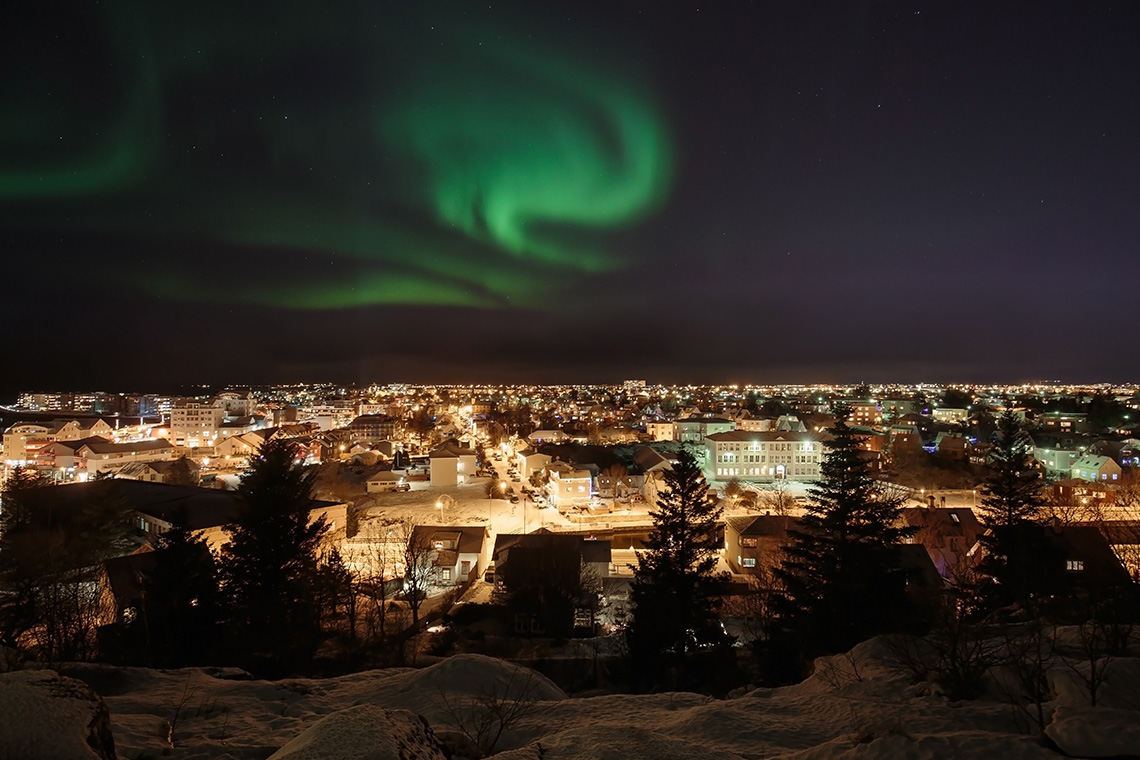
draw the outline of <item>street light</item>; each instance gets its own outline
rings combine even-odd
[[[442,494],[436,501],[435,505],[440,511],[441,524],[444,520],[445,508],[452,506],[454,506],[454,500],[450,495]]]

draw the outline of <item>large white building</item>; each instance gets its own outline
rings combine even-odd
[[[170,435],[177,446],[189,448],[209,447],[215,444],[219,436],[219,430],[225,420],[226,409],[220,405],[192,400],[182,400],[171,410]]]
[[[743,431],[735,430],[706,436],[707,460],[706,472],[711,480],[722,481],[734,478],[757,481],[789,480],[812,482],[820,480],[820,465],[824,456],[823,442],[818,434],[810,432],[780,431]]]

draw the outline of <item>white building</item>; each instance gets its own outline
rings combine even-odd
[[[557,506],[573,503],[582,503],[590,500],[593,492],[593,478],[590,470],[577,468],[565,462],[555,461],[546,466],[546,470],[550,478],[548,486],[553,504]]]
[[[709,435],[705,440],[707,451],[707,473],[711,480],[723,481],[734,478],[764,482],[783,479],[807,482],[820,480],[820,465],[824,456],[824,446],[818,435],[810,432],[776,431],[763,432],[731,431]]]
[[[465,482],[474,475],[476,468],[476,455],[473,449],[464,448],[454,441],[449,441],[438,448],[429,455],[430,465],[430,482],[433,487],[442,487],[459,485]]]
[[[932,417],[935,422],[952,424],[967,422],[969,415],[968,410],[963,408],[936,408],[932,410]]]
[[[1109,457],[1086,455],[1076,460],[1072,466],[1071,477],[1075,479],[1112,483],[1119,481],[1122,471],[1121,467]]]
[[[671,421],[652,421],[646,423],[646,433],[655,441],[669,441],[673,440],[674,428],[674,423]]]
[[[170,434],[175,444],[181,447],[194,448],[214,446],[219,436],[219,430],[225,419],[226,411],[224,407],[192,400],[182,400],[171,410]]]

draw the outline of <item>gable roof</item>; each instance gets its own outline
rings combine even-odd
[[[486,530],[483,526],[449,526],[415,525],[412,534],[413,540],[423,539],[428,541],[441,540],[455,541],[456,546],[453,551],[460,553],[477,554],[482,552],[487,535]],[[454,560],[448,564],[455,565]]]
[[[90,451],[97,454],[120,454],[124,453],[158,451],[165,449],[173,449],[173,445],[166,439],[148,440],[126,443],[116,443],[110,442],[105,439],[98,440],[83,444]]]
[[[796,529],[800,523],[797,518],[766,514],[767,515],[753,515],[733,516],[725,518],[726,525],[741,536],[758,537],[786,538],[789,529]]]

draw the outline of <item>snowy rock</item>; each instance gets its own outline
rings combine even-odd
[[[1062,706],[1055,711],[1053,721],[1045,728],[1045,733],[1066,755],[1089,758],[1116,757],[1140,757],[1140,712],[1102,707],[1084,707]]]
[[[358,705],[326,716],[318,721],[271,756],[270,760],[443,760],[447,757],[442,746],[419,716],[405,710],[391,710],[374,705]]]
[[[115,760],[116,755],[108,710],[100,697],[85,684],[77,680],[64,677],[50,670],[31,670],[0,674],[0,758],[19,758],[26,760],[41,758],[82,758]]]
[[[497,760],[639,760],[741,760],[741,756],[715,747],[667,736],[636,726],[622,728],[594,726],[574,729],[549,736],[531,744],[511,751],[498,753],[494,756]]]
[[[979,732],[962,732],[948,735],[912,737],[908,735],[895,733],[864,741],[842,738],[799,752],[782,756],[780,760],[960,760],[964,758],[1001,758],[1005,760],[1056,760],[1057,755],[1027,736],[1005,736]]]

